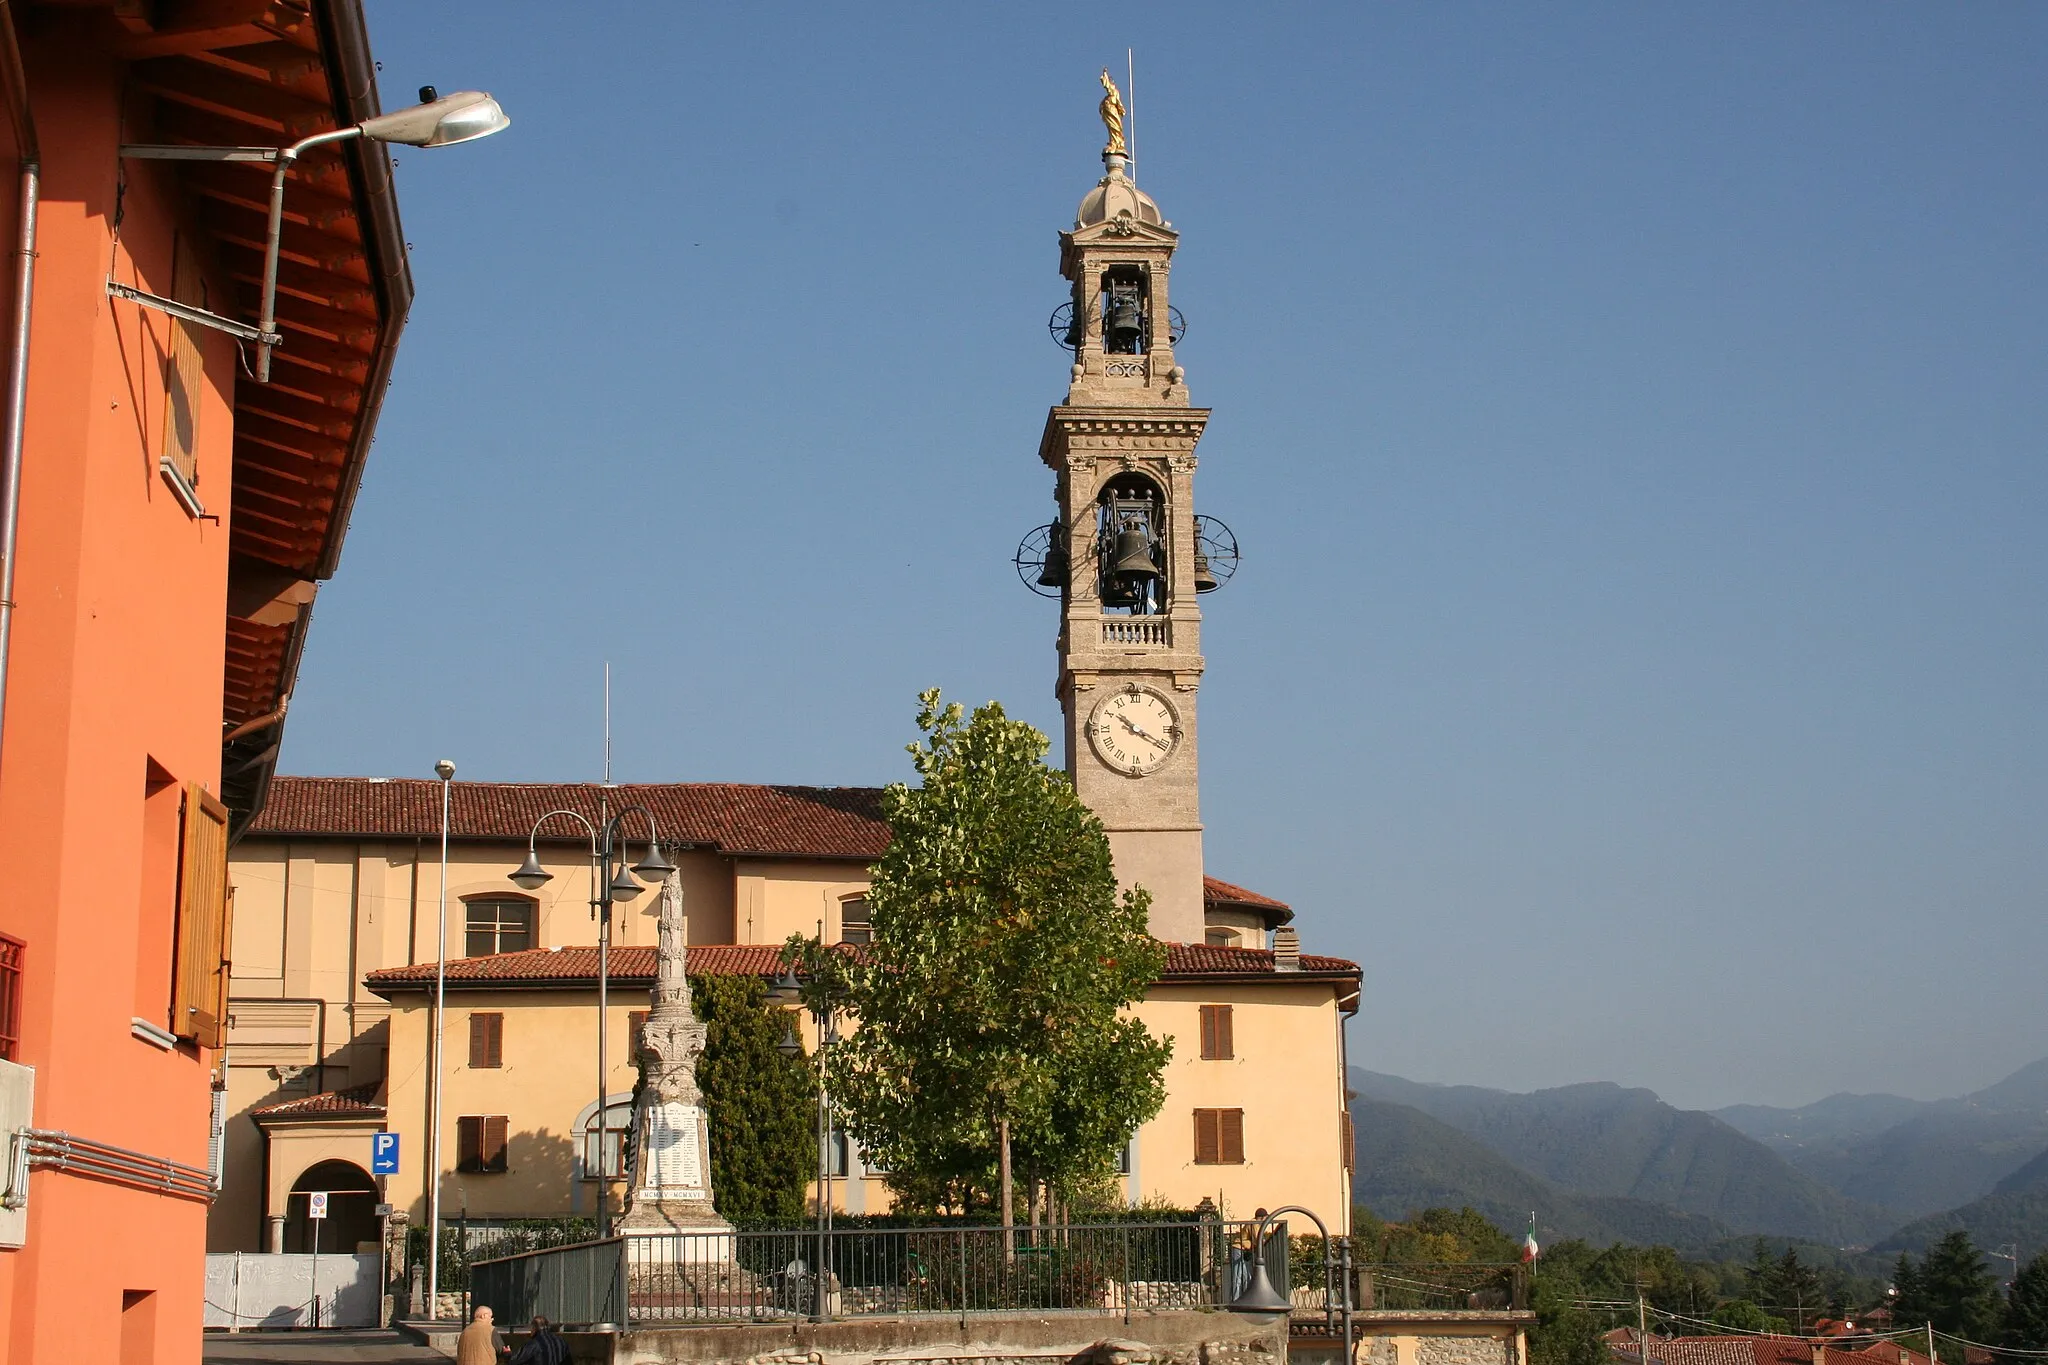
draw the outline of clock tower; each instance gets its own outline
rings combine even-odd
[[[1066,762],[1079,794],[1106,826],[1121,883],[1151,892],[1151,934],[1171,942],[1204,942],[1202,827],[1198,794],[1198,688],[1204,668],[1197,598],[1235,568],[1235,545],[1222,523],[1195,514],[1196,449],[1209,413],[1194,406],[1174,349],[1183,329],[1169,301],[1170,264],[1179,238],[1156,205],[1131,179],[1121,128],[1122,102],[1105,74],[1106,174],[1081,202],[1073,229],[1060,235],[1060,270],[1071,286],[1071,300],[1053,315],[1053,336],[1074,353],[1065,401],[1049,412],[1039,454],[1055,475],[1056,519],[1027,537],[1017,562],[1028,586],[1061,602],[1057,694],[1063,710]]]

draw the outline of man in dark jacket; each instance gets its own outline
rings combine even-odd
[[[511,1357],[509,1365],[573,1365],[572,1356],[567,1345],[545,1316],[536,1314],[532,1320],[530,1337]]]

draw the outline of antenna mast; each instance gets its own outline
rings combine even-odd
[[[1133,49],[1127,47],[1127,81],[1126,88],[1129,93],[1126,112],[1126,145],[1130,179],[1134,185],[1136,177],[1135,130],[1135,90]]]
[[[612,779],[610,717],[610,668],[608,659],[603,666],[603,781],[606,786],[610,786]]]

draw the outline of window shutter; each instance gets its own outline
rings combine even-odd
[[[508,1116],[488,1116],[482,1119],[483,1134],[482,1169],[488,1172],[504,1172],[507,1168],[507,1140]]]
[[[458,1118],[458,1150],[457,1169],[461,1171],[475,1171],[481,1169],[481,1155],[483,1144],[483,1120],[479,1117],[466,1116]]]
[[[1200,1057],[1205,1060],[1215,1058],[1215,1026],[1213,1006],[1204,1005],[1199,1007],[1200,1027]]]
[[[1234,1058],[1233,1019],[1231,1005],[1205,1005],[1200,1007],[1201,1027],[1201,1058],[1207,1060],[1229,1060]]]
[[[189,783],[184,798],[177,932],[176,980],[173,995],[173,1033],[205,1048],[220,1048],[225,1041],[228,896],[227,885],[227,810],[198,783]]]
[[[629,1011],[629,1041],[628,1053],[629,1059],[637,1061],[641,1053],[645,1028],[650,1012],[646,1010]]]
[[[1195,1135],[1195,1164],[1218,1164],[1220,1160],[1220,1139],[1219,1110],[1198,1109],[1194,1111]]]
[[[1342,1169],[1348,1172],[1355,1170],[1356,1142],[1354,1124],[1351,1114],[1346,1110],[1340,1114],[1340,1136]]]
[[[470,1044],[469,1067],[474,1068],[502,1068],[502,1042],[504,1014],[494,1012],[474,1012],[469,1015],[470,1029]]]
[[[171,351],[166,367],[166,412],[160,469],[176,478],[187,492],[196,492],[199,479],[197,467],[197,413],[205,374],[197,340],[202,334],[197,324],[179,321],[171,324]],[[181,235],[174,252],[172,296],[179,302],[203,308],[207,301],[198,261],[188,238]]]
[[[1243,1127],[1243,1109],[1227,1109],[1218,1111],[1220,1160],[1221,1164],[1242,1164],[1244,1160]]]

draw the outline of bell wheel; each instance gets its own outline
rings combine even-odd
[[[1057,345],[1069,350],[1075,350],[1078,346],[1077,329],[1075,325],[1075,310],[1072,301],[1062,304],[1052,312],[1047,324],[1049,333]]]
[[[1064,594],[1069,568],[1067,552],[1057,523],[1047,523],[1028,532],[1019,543],[1013,561],[1019,580],[1029,589],[1039,596],[1056,599]]]
[[[1240,557],[1237,539],[1227,524],[1214,517],[1199,514],[1195,519],[1195,547],[1197,556],[1202,557],[1207,573],[1214,579],[1214,586],[1219,587],[1231,580],[1237,569]]]

